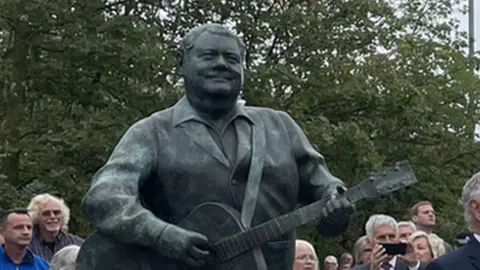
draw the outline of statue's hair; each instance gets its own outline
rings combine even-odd
[[[50,270],[75,270],[76,268],[76,260],[80,247],[77,245],[69,245],[64,247],[57,252],[55,254],[52,259],[50,263]]]
[[[29,213],[32,218],[33,225],[38,226],[40,221],[40,217],[43,205],[49,202],[53,201],[59,203],[62,214],[62,219],[63,223],[61,229],[64,233],[68,231],[68,225],[70,218],[70,210],[65,203],[63,199],[57,197],[47,193],[36,195],[36,196],[32,198],[27,208]]]
[[[182,39],[179,46],[177,50],[177,60],[181,65],[184,59],[187,54],[194,46],[196,41],[201,35],[205,33],[209,33],[231,37],[235,38],[240,49],[242,60],[245,58],[246,48],[245,44],[241,38],[233,33],[230,29],[220,24],[214,23],[207,23],[209,24],[204,24],[191,29]]]

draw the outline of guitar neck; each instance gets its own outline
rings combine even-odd
[[[289,213],[276,218],[245,231],[223,240],[215,244],[217,246],[221,246],[221,249],[229,249],[231,255],[237,255],[260,245],[276,239],[284,234],[304,225],[320,220],[321,216],[321,210],[328,199],[322,199],[306,206],[297,209]],[[353,203],[365,197],[358,186],[356,186],[349,189],[346,194],[347,198]]]

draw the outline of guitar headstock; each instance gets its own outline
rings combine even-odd
[[[409,186],[417,182],[417,180],[413,171],[408,162],[406,160],[395,163],[395,165],[387,168],[383,171],[378,173],[373,174],[356,186],[357,191],[362,195],[359,197],[368,198],[375,198]]]

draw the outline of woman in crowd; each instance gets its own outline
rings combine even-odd
[[[371,263],[370,262],[370,257],[372,250],[371,246],[369,243],[366,235],[364,235],[357,240],[354,246],[353,254],[354,256],[354,265],[358,265]]]
[[[426,264],[427,264],[435,258],[437,257],[432,247],[432,244],[429,237],[425,232],[421,231],[415,231],[409,238],[409,242],[413,244],[412,245],[415,251],[417,258],[417,259]]]

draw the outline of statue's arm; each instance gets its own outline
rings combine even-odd
[[[345,188],[345,184],[339,179],[331,174],[326,165],[324,157],[314,149],[301,129],[291,117],[287,114],[283,112],[284,121],[286,125],[288,134],[290,135],[291,148],[296,161],[300,181],[299,197],[300,203],[304,204],[319,200],[325,197],[331,197],[336,193],[339,186]],[[347,211],[342,211],[342,214],[329,216],[319,222],[316,227],[318,232],[322,235],[327,236],[336,236],[342,233],[347,229],[351,219],[352,210]]]
[[[300,187],[299,198],[302,203],[311,203],[335,192],[337,186],[345,186],[343,182],[332,174],[327,167],[324,157],[320,153],[316,151],[307,138],[305,134],[294,120],[286,113],[280,112],[282,118],[287,130],[290,140],[292,151],[296,161],[300,183]]]
[[[138,188],[142,181],[154,172],[157,160],[158,144],[150,123],[145,120],[141,120],[129,128],[119,141],[105,165],[97,171],[94,176],[92,185],[82,200],[82,210],[87,217],[96,227],[100,231],[113,237],[122,242],[148,246],[154,245],[161,234],[167,223],[159,219],[141,205],[138,195]]]

